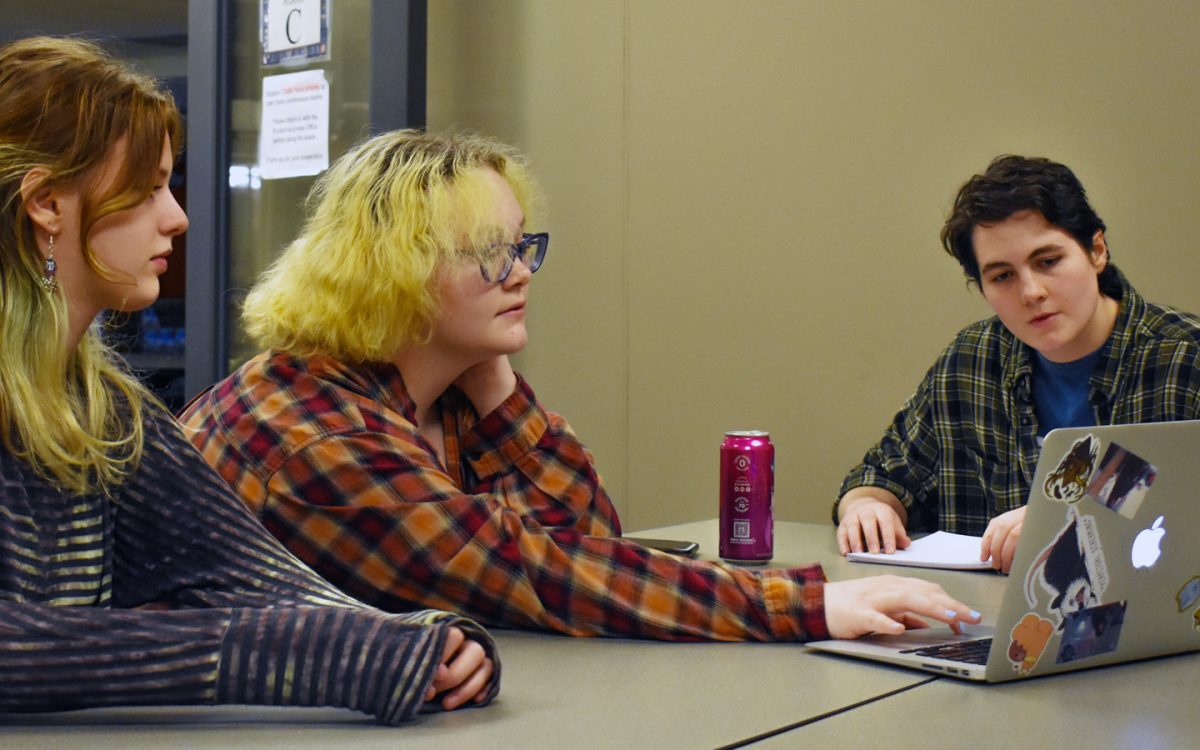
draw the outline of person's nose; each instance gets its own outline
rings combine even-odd
[[[182,233],[186,231],[189,225],[189,221],[185,212],[173,194],[168,189],[169,200],[169,204],[166,208],[166,214],[164,218],[164,234],[170,236],[174,236]]]
[[[1033,305],[1038,303],[1045,299],[1047,295],[1045,286],[1035,273],[1026,272],[1021,274],[1019,278],[1020,282],[1020,291],[1023,304],[1028,305]]]
[[[532,272],[521,257],[517,256],[513,261],[513,265],[509,275],[503,280],[502,284],[505,289],[510,289],[520,287],[528,284],[532,276]]]

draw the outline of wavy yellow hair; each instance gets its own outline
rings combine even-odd
[[[246,298],[242,313],[246,330],[260,347],[304,354],[322,353],[350,361],[387,361],[404,345],[425,339],[438,306],[433,281],[438,265],[450,257],[481,252],[510,237],[511,227],[496,226],[495,197],[484,170],[492,169],[508,181],[528,221],[533,221],[535,189],[522,159],[510,147],[476,135],[440,135],[401,129],[363,141],[339,158],[314,185],[307,202],[308,218],[302,232],[260,278]]]
[[[28,195],[47,185],[82,190],[80,233],[85,260],[98,273],[109,276],[86,242],[95,224],[104,217],[137,205],[149,195],[156,178],[164,136],[178,149],[182,128],[173,98],[149,78],[132,71],[92,43],[77,39],[38,37],[15,42],[0,49],[0,439],[6,449],[65,490],[77,494],[107,490],[120,483],[139,461],[143,446],[142,414],[145,400],[154,398],[124,369],[119,358],[90,329],[75,350],[66,351],[67,303],[61,291],[48,292],[41,283],[44,262],[22,194],[22,182],[33,169],[44,170],[46,176]],[[90,188],[122,138],[127,148],[115,181],[102,195]]]

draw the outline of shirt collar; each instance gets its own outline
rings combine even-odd
[[[1133,346],[1138,334],[1137,326],[1132,323],[1144,318],[1146,311],[1146,302],[1136,291],[1120,271],[1114,267],[1121,289],[1120,309],[1111,334],[1103,349],[1101,360],[1093,372],[1091,388],[1094,393],[1112,394],[1115,390],[1122,363],[1126,361],[1126,356]]]
[[[367,399],[384,405],[390,409],[402,413],[406,418],[415,423],[416,404],[409,395],[398,367],[394,363],[380,362],[350,364],[326,355],[314,355],[295,359],[303,361],[302,367]]]

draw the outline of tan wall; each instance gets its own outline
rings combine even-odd
[[[1047,155],[1074,167],[1106,222],[1115,259],[1146,296],[1200,312],[1200,258],[1193,235],[1200,181],[1200,45],[1200,5],[1190,2],[1057,2],[644,0],[577,2],[557,0],[437,0],[430,4],[429,125],[480,130],[513,143],[528,155],[550,198],[551,255],[534,282],[530,345],[518,363],[545,403],[565,415],[594,452],[628,530],[703,518],[716,513],[717,448],[724,430],[767,428],[777,444],[777,517],[821,522],[845,471],[858,460],[956,329],[990,312],[936,240],[952,195],[962,181],[1003,152]]]

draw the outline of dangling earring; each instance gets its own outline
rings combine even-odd
[[[57,263],[53,256],[54,252],[54,234],[49,235],[48,254],[45,261],[43,274],[41,281],[44,288],[48,291],[53,292],[57,287],[56,273],[57,269]]]

